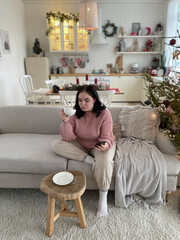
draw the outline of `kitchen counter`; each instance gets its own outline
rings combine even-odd
[[[87,76],[105,76],[103,77],[108,76],[143,76],[146,74],[142,73],[118,73],[102,74],[96,74],[82,73],[76,73],[70,74],[66,73],[64,74],[50,74],[50,78],[53,77],[73,76],[78,76],[76,77],[85,76],[87,74],[89,75]]]
[[[101,80],[105,82],[110,80],[110,88],[119,88],[125,94],[114,95],[112,99],[113,102],[117,102],[126,101],[124,102],[133,101],[141,101],[142,90],[142,86],[145,74],[143,73],[136,73],[138,74],[132,73],[123,73],[121,74],[117,73],[114,73],[110,74],[88,74],[89,78],[89,81],[93,81],[93,79],[98,78],[101,82]],[[56,79],[60,80],[64,80],[66,84],[69,84],[76,83],[76,78],[79,78],[79,83],[84,85],[86,77],[84,76],[88,73],[75,73],[73,74],[52,74],[50,75],[50,79],[56,80]],[[143,101],[145,101],[146,100],[145,93],[143,95]]]

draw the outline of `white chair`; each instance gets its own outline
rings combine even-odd
[[[53,86],[56,85],[60,87],[58,88],[63,88],[65,83],[65,81],[60,79],[54,79],[50,80],[46,80],[45,82],[47,86],[48,89],[53,89]],[[55,105],[57,101],[59,104],[61,101],[60,96],[58,95],[53,95],[49,97],[51,98],[50,99],[51,105]]]
[[[25,96],[26,104],[28,104],[32,103],[37,104],[41,102],[42,104],[42,102],[46,104],[49,98],[45,95],[48,90],[49,89],[42,88],[38,89],[34,89],[32,78],[30,75],[22,75],[19,80],[20,84]]]
[[[59,91],[60,96],[62,105],[63,106],[67,107],[71,107],[72,108],[75,104],[76,97],[77,91],[70,91],[62,90],[64,91]]]
[[[101,102],[107,107],[111,105],[112,96],[115,94],[115,90],[105,90],[103,91],[98,91],[98,94]]]

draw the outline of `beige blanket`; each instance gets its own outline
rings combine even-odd
[[[127,137],[117,140],[117,148],[115,158],[116,179],[115,186],[115,202],[116,206],[121,207],[128,207],[130,200],[132,200],[132,196],[141,196],[145,204],[151,206],[158,206],[164,203],[166,192],[167,178],[167,174],[166,163],[162,154],[156,147],[153,143],[149,141],[136,138]]]

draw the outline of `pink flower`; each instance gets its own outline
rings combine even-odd
[[[171,107],[167,107],[169,108],[165,109],[165,112],[168,114],[172,114],[173,113],[173,109]]]
[[[153,45],[153,41],[150,39],[146,42],[146,46],[152,46]]]

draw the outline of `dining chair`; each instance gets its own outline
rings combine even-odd
[[[115,93],[115,90],[104,90],[102,91],[97,91],[99,96],[100,101],[107,107],[111,105],[112,98]]]
[[[44,88],[35,89],[33,85],[32,77],[29,75],[24,75],[20,77],[19,80],[21,87],[25,96],[26,104],[27,105],[31,103],[36,104],[40,103],[44,103],[46,104],[48,102],[49,98],[50,97],[46,96],[46,91],[47,93],[48,89]]]
[[[61,102],[62,106],[65,107],[69,107],[73,108],[73,107],[75,104],[76,97],[77,91],[73,91],[63,90],[64,91],[59,91]]]

